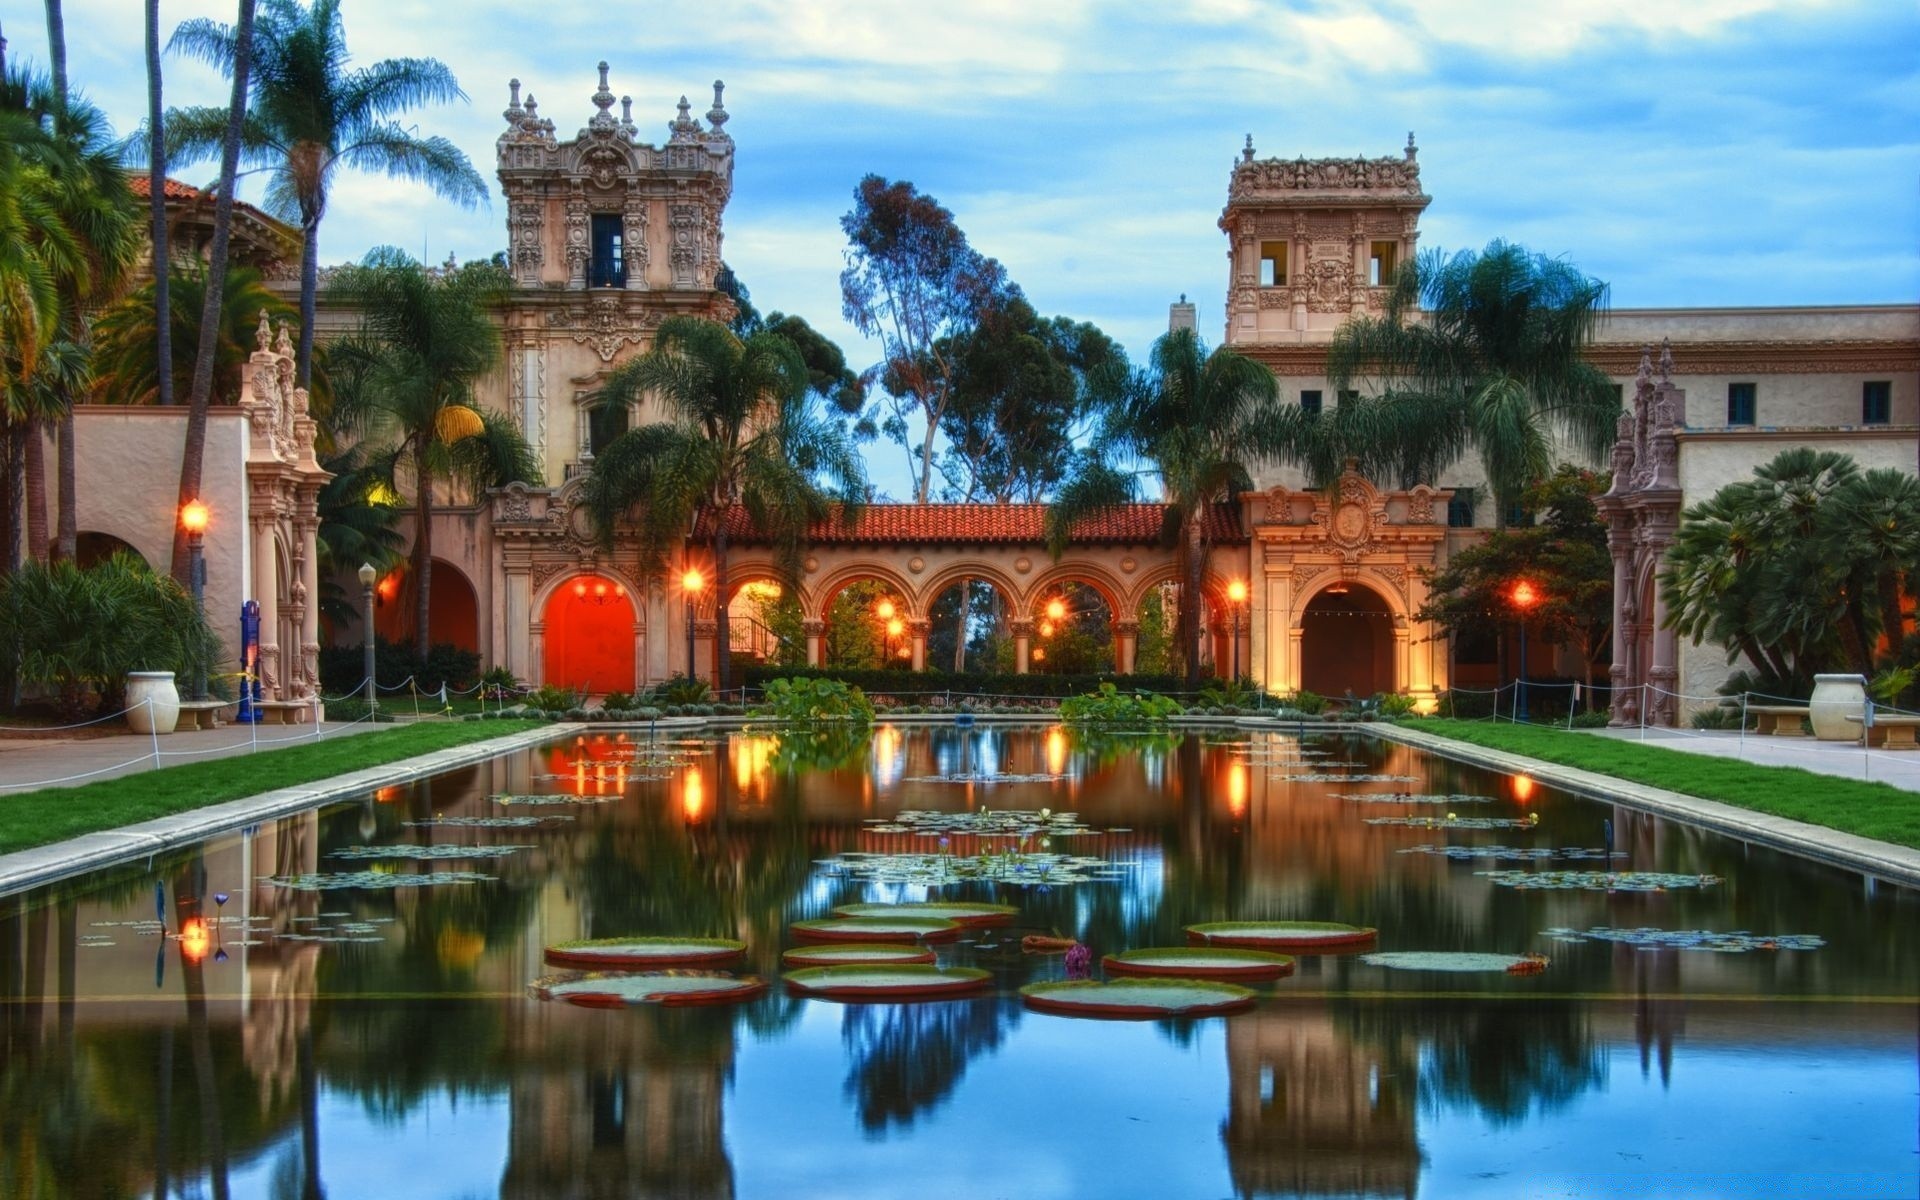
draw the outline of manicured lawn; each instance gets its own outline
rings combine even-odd
[[[1435,719],[1411,719],[1401,722],[1406,728],[1577,768],[1910,847],[1920,847],[1920,795],[1885,784],[1847,780],[1795,768],[1750,764],[1556,728]]]
[[[541,721],[486,721],[406,725],[320,742],[249,754],[238,750],[227,757],[133,774],[71,788],[51,788],[0,797],[0,852],[14,851],[277,789],[326,779],[358,770],[536,727]]]

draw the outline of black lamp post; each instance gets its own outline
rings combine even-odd
[[[358,572],[358,576],[363,588],[365,630],[363,660],[366,691],[370,715],[377,707],[375,680],[375,582],[378,573],[371,564],[363,563]]]

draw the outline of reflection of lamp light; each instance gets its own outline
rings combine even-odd
[[[689,766],[683,778],[683,788],[682,805],[684,817],[688,823],[696,823],[701,817],[705,808],[704,782],[699,768]]]
[[[1056,622],[1063,620],[1067,614],[1067,609],[1064,600],[1060,598],[1055,598],[1046,605],[1046,616]]]
[[[1528,774],[1516,774],[1510,781],[1511,790],[1515,801],[1523,805],[1529,802],[1535,790],[1535,783]]]
[[[1046,760],[1049,774],[1057,776],[1064,774],[1067,761],[1068,745],[1064,730],[1057,725],[1048,730],[1045,743]]]
[[[198,963],[205,958],[210,948],[210,935],[206,924],[201,918],[193,917],[184,922],[180,935],[180,944],[183,955],[190,961]]]
[[[1244,815],[1247,807],[1248,780],[1246,766],[1240,763],[1236,763],[1229,767],[1227,781],[1228,805],[1230,813],[1236,820]]]

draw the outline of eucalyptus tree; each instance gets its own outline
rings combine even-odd
[[[736,509],[772,547],[781,570],[795,577],[811,526],[834,516],[851,525],[865,506],[867,483],[862,460],[842,423],[824,417],[800,352],[788,338],[766,330],[741,339],[719,322],[675,316],[662,323],[651,350],[614,370],[596,401],[603,410],[623,411],[649,396],[660,405],[662,418],[625,431],[596,456],[582,495],[604,543],[611,546],[620,522],[633,518],[643,572],[655,578],[665,575],[669,551],[694,539],[706,542],[713,556],[719,689],[729,687],[729,528]]]
[[[309,386],[318,284],[318,234],[335,176],[343,169],[370,171],[425,184],[442,197],[470,206],[486,202],[487,186],[462,150],[443,136],[423,136],[397,118],[417,107],[466,99],[450,69],[434,58],[393,58],[350,70],[339,0],[264,0],[252,40],[252,105],[242,130],[242,154],[248,165],[268,170],[267,208],[298,223],[302,236],[300,324],[296,364],[298,386]],[[218,147],[225,128],[225,112],[216,108],[171,109],[165,117],[167,151],[181,160],[207,157]],[[232,26],[197,18],[179,25],[168,46],[232,75],[240,59],[242,37]]]
[[[379,247],[357,265],[340,269],[329,288],[329,298],[362,314],[359,330],[329,346],[328,365],[332,391],[331,422],[337,434],[363,448],[368,460],[391,462],[393,491],[411,490],[414,501],[413,575],[416,589],[416,648],[423,657],[429,652],[433,493],[442,480],[472,490],[519,481],[539,483],[539,464],[508,418],[475,405],[474,386],[502,361],[502,337],[489,312],[511,290],[511,279],[501,267],[485,261],[430,271],[399,250]]]
[[[1063,552],[1075,523],[1109,506],[1135,500],[1138,472],[1128,469],[1133,462],[1145,465],[1158,477],[1168,534],[1174,538],[1179,575],[1178,632],[1190,685],[1199,682],[1200,607],[1209,534],[1206,517],[1217,506],[1252,488],[1251,469],[1264,463],[1297,458],[1309,425],[1281,404],[1273,374],[1265,366],[1224,346],[1209,353],[1192,329],[1172,330],[1154,344],[1148,370],[1108,382],[1113,389],[1101,430],[1047,513],[1047,536],[1054,555]]]
[[[1569,263],[1496,239],[1482,253],[1431,250],[1418,255],[1395,276],[1382,316],[1352,318],[1337,331],[1328,350],[1328,378],[1335,390],[1346,390],[1369,378],[1382,384],[1381,395],[1357,408],[1371,411],[1367,453],[1397,473],[1402,483],[1433,482],[1440,471],[1470,452],[1478,454],[1497,502],[1499,524],[1524,489],[1549,475],[1561,443],[1597,462],[1613,439],[1621,401],[1608,378],[1582,357],[1606,308],[1608,285],[1585,276]]]

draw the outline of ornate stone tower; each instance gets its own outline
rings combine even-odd
[[[1243,345],[1323,342],[1351,315],[1381,310],[1395,269],[1415,253],[1419,216],[1431,199],[1421,191],[1416,145],[1411,133],[1402,158],[1256,159],[1250,134],[1232,173],[1228,202],[1218,225],[1229,237],[1226,344]]]
[[[592,118],[570,140],[560,140],[530,91],[522,102],[520,80],[512,80],[505,130],[497,141],[498,173],[507,202],[509,265],[517,285],[507,321],[508,408],[539,453],[550,484],[559,484],[591,457],[597,428],[583,403],[614,363],[643,348],[662,319],[680,313],[726,320],[735,311],[728,296],[715,288],[721,261],[723,213],[731,193],[734,149],[718,80],[704,126],[683,95],[662,147],[643,141],[631,117],[631,97],[616,98],[609,88],[607,63],[601,62]]]

